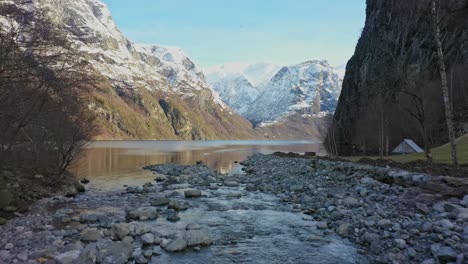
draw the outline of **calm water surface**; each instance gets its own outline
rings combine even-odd
[[[326,152],[323,147],[318,141],[241,141],[236,141],[96,141],[89,144],[83,155],[74,165],[72,170],[78,177],[91,179],[92,183],[87,187],[96,190],[110,190],[120,188],[124,185],[135,185],[150,181],[154,178],[152,173],[142,169],[144,165],[173,163],[187,165],[194,164],[200,160],[210,167],[224,173],[236,172],[241,167],[234,161],[241,161],[251,155],[258,153],[270,154],[277,151],[302,153],[312,151],[322,154]]]

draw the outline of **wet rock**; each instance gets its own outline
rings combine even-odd
[[[79,256],[80,258],[81,252],[78,250],[74,250],[72,251],[66,252],[59,255],[55,257],[55,260],[60,264],[70,264],[74,263],[74,261],[78,260]]]
[[[136,235],[143,235],[151,232],[152,230],[150,226],[148,225],[138,225],[133,227],[133,233]]]
[[[238,187],[239,185],[239,183],[235,181],[228,181],[224,183],[225,186],[230,187]]]
[[[5,225],[7,222],[7,220],[3,218],[0,217],[0,225]]]
[[[130,234],[130,231],[129,226],[130,225],[121,223],[122,224],[115,224],[112,229],[114,236],[121,240],[123,239]]]
[[[449,220],[447,219],[443,219],[439,221],[439,223],[442,227],[444,229],[452,229],[456,226]]]
[[[95,214],[82,214],[84,215],[80,215],[80,222],[83,223],[94,223],[99,221],[99,215]]]
[[[83,231],[81,236],[81,240],[85,242],[94,242],[99,240],[103,238],[102,234],[96,229],[92,228],[88,228]]]
[[[378,221],[377,224],[378,226],[384,228],[382,227],[387,227],[392,225],[392,222],[388,219],[382,219]]]
[[[246,187],[246,191],[251,191],[249,192],[257,191],[257,187],[253,184],[247,184]]]
[[[148,233],[144,235],[141,238],[142,242],[147,245],[149,245],[154,243],[155,239],[154,235],[150,233]]]
[[[180,211],[185,210],[189,208],[189,204],[188,203],[175,200],[171,200],[168,205],[168,208]]]
[[[0,260],[5,261],[5,262],[11,258],[10,252],[6,250],[1,250],[0,253]]]
[[[420,203],[416,203],[416,207],[421,213],[428,214],[430,211],[428,207],[424,204]]]
[[[193,190],[186,190],[184,193],[185,197],[188,198],[192,198],[201,197],[202,195],[202,194],[201,190],[195,189],[191,189]]]
[[[155,246],[152,251],[153,255],[158,255],[158,256],[162,254],[162,250],[160,246]]]
[[[27,251],[23,251],[19,253],[16,257],[18,259],[22,261],[27,261],[28,259],[28,253]]]
[[[182,251],[187,247],[187,243],[186,242],[183,238],[179,237],[170,241],[164,248],[166,251],[173,252]]]
[[[343,223],[338,227],[337,232],[340,236],[345,237],[349,236],[350,235],[352,231],[352,227],[351,225],[347,223]]]
[[[169,204],[170,200],[168,198],[162,197],[158,197],[158,198],[151,200],[150,203],[152,206],[163,206]]]
[[[166,219],[171,222],[176,222],[180,220],[180,217],[176,214],[172,214],[168,216],[167,217]]]
[[[7,243],[4,247],[5,250],[10,250],[14,248],[14,244],[12,243]]]
[[[129,212],[128,211],[127,218],[129,219],[138,220],[142,221],[153,220],[157,218],[158,216],[158,211],[156,207],[141,207],[137,209]]]
[[[327,229],[328,227],[328,226],[327,222],[321,221],[319,223],[318,221],[316,225],[318,229]]]
[[[108,240],[104,240],[97,243],[96,247],[98,252],[97,261],[98,263],[113,264],[125,264],[130,259],[132,252],[132,246],[121,242],[116,242]]]
[[[410,258],[415,258],[417,255],[417,253],[415,249],[411,247],[409,249],[408,247],[407,253]]]
[[[348,197],[344,199],[343,202],[346,206],[351,207],[358,207],[360,206],[359,202],[356,198],[350,197]]]
[[[400,249],[405,249],[406,247],[406,241],[403,239],[395,239],[395,245]]]
[[[465,195],[461,201],[460,200],[460,204],[466,207],[468,207],[468,195]]]
[[[191,229],[187,230],[184,236],[184,240],[186,241],[187,245],[191,247],[196,246],[207,246],[212,244],[213,240],[211,235],[207,230],[203,229]]]
[[[443,263],[446,263],[451,261],[455,261],[457,257],[457,253],[450,247],[444,246],[445,247],[441,247],[436,251],[435,256],[437,259]]]
[[[231,198],[237,199],[242,197],[242,193],[240,192],[229,192],[231,193],[227,193],[226,196],[226,197]]]

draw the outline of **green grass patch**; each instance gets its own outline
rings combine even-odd
[[[451,151],[450,144],[446,144],[435,148],[431,150],[433,157],[434,163],[442,163],[451,164]],[[460,164],[468,164],[468,134],[461,137],[456,140],[457,146],[458,159]],[[395,155],[384,157],[382,158],[386,159],[390,159],[395,161],[404,163],[417,160],[425,160],[425,157],[423,153],[416,153],[418,154]],[[340,157],[352,161],[357,161],[362,158],[366,158],[377,159],[382,157],[376,156],[354,156],[350,157]]]

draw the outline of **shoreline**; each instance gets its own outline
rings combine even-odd
[[[252,238],[240,236],[232,229],[223,230],[220,225],[229,218],[217,219],[232,211],[247,210],[255,218],[276,208],[283,208],[281,213],[310,228],[287,230],[285,234],[304,232],[290,240],[299,239],[301,246],[327,253],[330,260],[337,258],[326,251],[328,245],[336,243],[345,248],[348,240],[353,250],[346,251],[354,262],[385,263],[439,263],[468,261],[468,197],[464,186],[453,186],[460,182],[423,174],[347,162],[293,158],[282,158],[271,155],[257,154],[242,162],[245,173],[225,177],[202,165],[185,166],[181,165],[156,165],[144,167],[157,175],[156,181],[140,186],[129,187],[123,192],[78,195],[73,198],[54,197],[41,200],[34,204],[31,213],[16,218],[0,228],[3,235],[0,241],[0,260],[7,262],[15,260],[19,263],[85,263],[93,256],[102,261],[110,257],[116,264],[131,261],[138,263],[153,263],[150,261],[207,257],[214,250],[221,251],[217,257],[229,262],[233,255],[224,251],[237,244],[224,244],[218,232],[233,233],[233,239],[238,242],[253,241],[259,237],[270,243],[275,232],[254,234]],[[275,223],[261,228],[287,228],[284,224]],[[253,224],[246,222],[237,228],[244,228]],[[210,226],[210,219],[220,221]],[[244,247],[239,254],[250,249]],[[207,219],[202,218],[207,214],[212,214]],[[258,205],[253,202],[266,200]]]

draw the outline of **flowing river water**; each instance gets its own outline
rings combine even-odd
[[[182,232],[188,223],[197,223],[208,227],[213,237],[214,244],[198,251],[188,250],[178,253],[169,253],[163,252],[161,256],[154,258],[150,263],[323,263],[365,263],[365,258],[357,253],[357,249],[351,243],[317,228],[313,217],[302,213],[291,205],[283,202],[276,196],[259,192],[248,192],[242,185],[238,187],[222,187],[216,190],[207,188],[203,190],[203,197],[190,200],[191,207],[187,210],[179,213],[180,219],[176,224],[161,217],[150,223],[152,227],[167,233]],[[112,142],[93,142],[74,169],[79,177],[85,177],[91,180],[91,193],[121,190],[123,185],[136,186],[155,179],[151,172],[142,170],[143,165],[172,163],[189,165],[201,160],[211,168],[227,174],[234,173],[241,173],[240,166],[236,163],[255,153],[271,153],[277,151],[307,152],[312,151],[323,153],[321,145],[311,141],[212,141],[194,142],[166,141],[158,142],[154,141]],[[112,199],[108,201],[101,195],[97,195],[102,198],[91,208],[97,212],[106,210],[110,207],[118,207]],[[174,186],[173,190],[167,190],[159,195],[174,195],[174,190],[182,197],[186,186]],[[84,202],[92,200],[87,198],[75,204],[77,209],[85,207]],[[232,192],[243,193],[238,197],[232,197]]]

